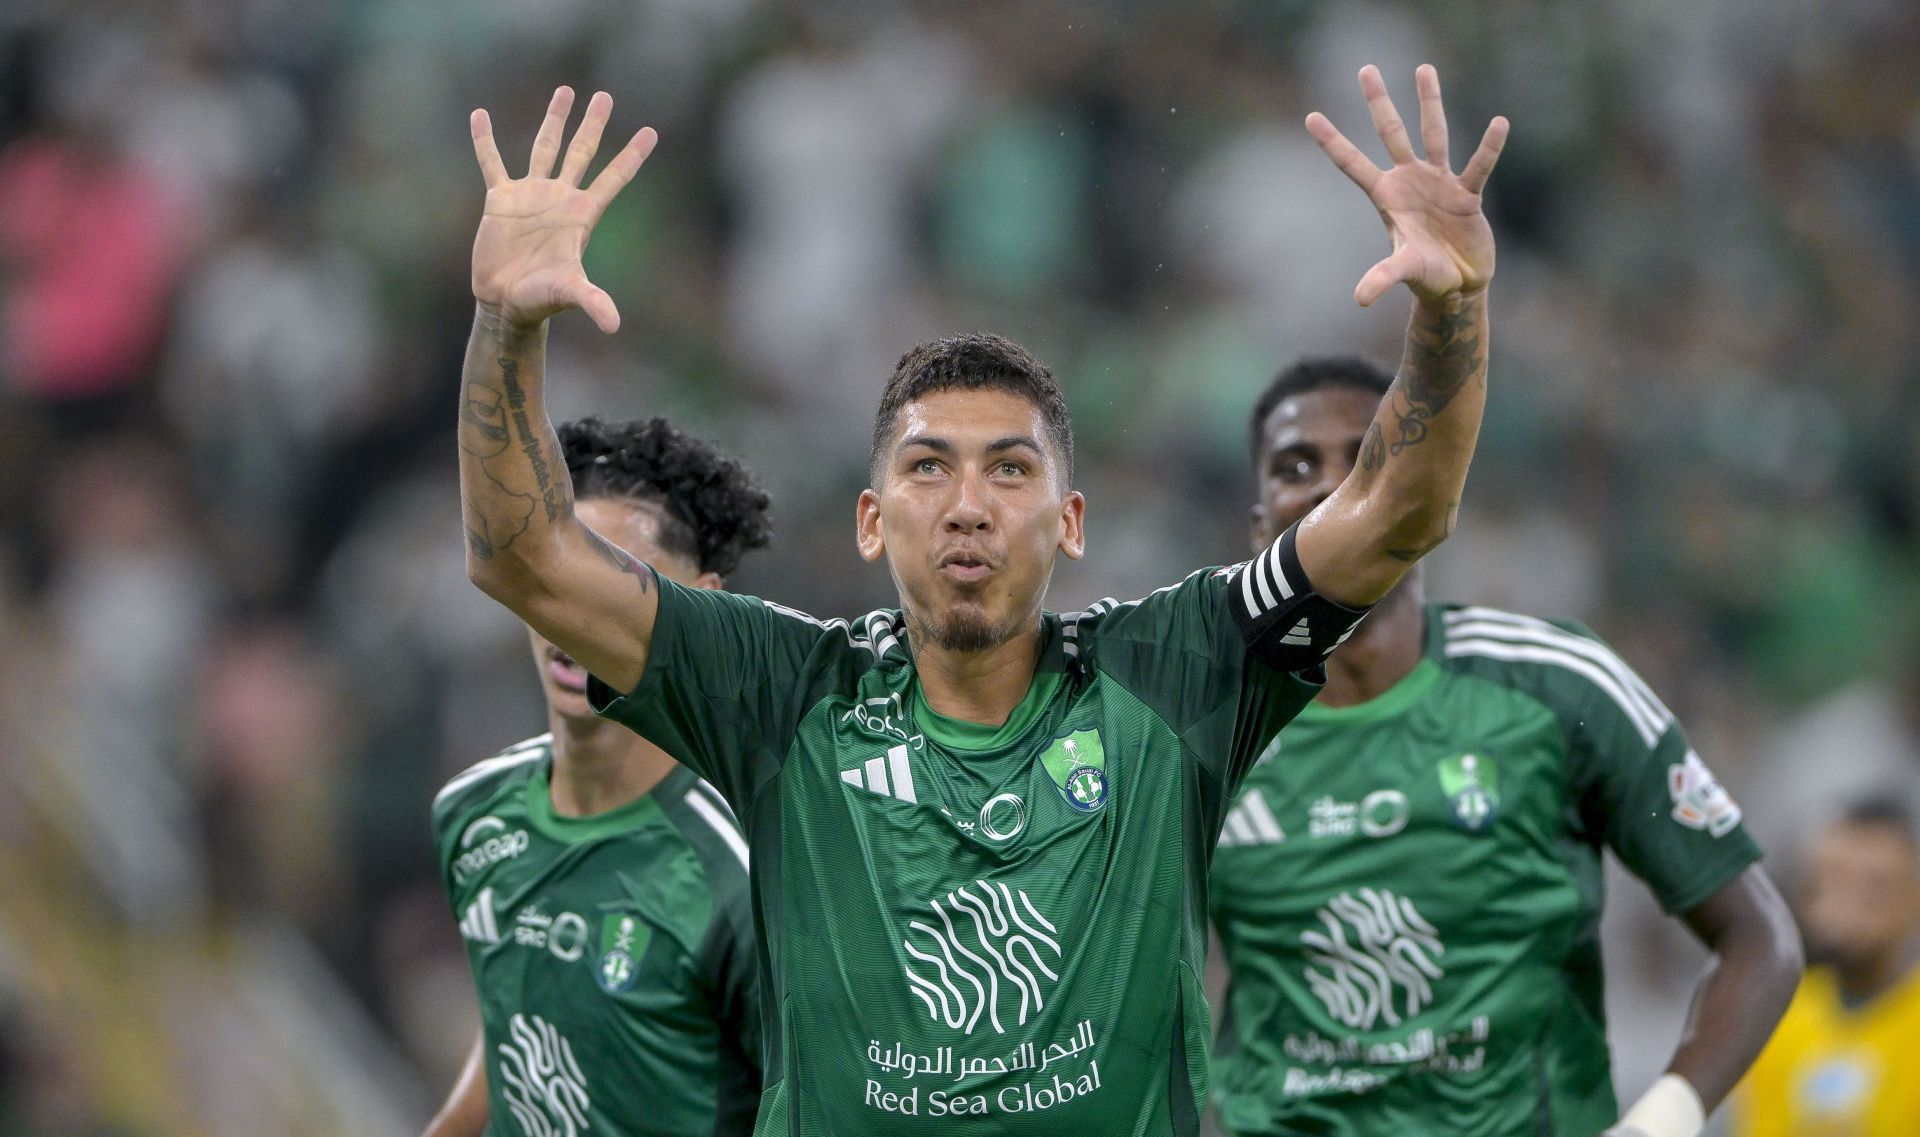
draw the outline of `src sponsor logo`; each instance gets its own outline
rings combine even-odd
[[[1689,828],[1707,831],[1713,838],[1719,838],[1739,825],[1743,815],[1740,808],[1727,793],[1697,754],[1690,749],[1681,764],[1668,766],[1668,786],[1673,805],[1671,815],[1675,821]]]
[[[489,815],[481,818],[469,825],[462,834],[459,845],[464,851],[453,863],[454,878],[458,882],[500,861],[517,857],[526,851],[529,845],[529,838],[525,828],[506,833],[506,823],[497,817]]]
[[[537,1015],[515,1014],[509,1024],[509,1042],[498,1044],[500,1088],[509,1111],[527,1137],[575,1137],[590,1127],[588,1083],[574,1056],[570,1043],[558,1030]]]
[[[1038,911],[1025,891],[982,879],[931,901],[933,920],[913,919],[908,926],[914,934],[901,944],[911,960],[902,966],[911,991],[925,1004],[933,1020],[971,1035],[984,1014],[995,1033],[1006,1033],[1008,1020],[1022,1027],[1042,1009],[1048,988],[1060,977],[1054,967],[1063,956],[1057,927]]]
[[[1436,960],[1445,950],[1435,928],[1420,916],[1412,902],[1387,890],[1365,888],[1336,896],[1317,912],[1321,927],[1300,934],[1305,954],[1315,965],[1304,972],[1310,987],[1322,1000],[1329,1014],[1352,1030],[1370,1030],[1380,1021],[1398,1027],[1404,1018],[1416,1016],[1433,1001],[1432,983],[1445,975]]]

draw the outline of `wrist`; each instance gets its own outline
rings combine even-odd
[[[1705,1123],[1704,1105],[1692,1084],[1679,1074],[1667,1073],[1655,1082],[1607,1133],[1616,1137],[1697,1137]]]
[[[519,341],[538,337],[545,333],[548,321],[544,318],[530,320],[514,317],[500,306],[483,300],[476,300],[476,324],[485,331],[507,341]]]
[[[1485,299],[1490,283],[1490,279],[1471,287],[1433,296],[1416,295],[1416,305],[1436,314],[1455,315]]]

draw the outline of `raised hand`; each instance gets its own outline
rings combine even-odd
[[[1396,283],[1405,283],[1421,301],[1437,302],[1484,289],[1493,274],[1495,260],[1493,235],[1481,208],[1481,193],[1506,141],[1509,125],[1505,117],[1494,117],[1463,172],[1454,175],[1448,161],[1448,136],[1436,68],[1425,64],[1415,71],[1425,158],[1416,157],[1407,131],[1375,66],[1367,65],[1358,76],[1375,127],[1394,164],[1390,170],[1380,170],[1319,111],[1306,118],[1306,128],[1327,155],[1369,197],[1387,225],[1394,249],[1361,278],[1354,295],[1361,306],[1369,306]]]
[[[476,155],[487,189],[484,211],[473,249],[472,288],[479,305],[512,324],[531,325],[574,307],[582,308],[603,332],[616,332],[621,319],[611,296],[588,280],[581,258],[591,231],[615,196],[631,180],[658,141],[653,128],[641,128],[588,186],[580,184],[596,153],[613,103],[605,91],[593,95],[556,176],[554,169],[574,95],[565,85],[555,91],[535,140],[526,177],[510,179],[494,140],[489,117],[484,108],[471,113],[470,127]]]

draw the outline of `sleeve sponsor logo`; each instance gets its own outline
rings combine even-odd
[[[516,858],[529,848],[529,837],[525,828],[506,833],[507,824],[499,818],[489,815],[474,821],[462,833],[459,846],[465,851],[453,862],[453,875],[457,883],[501,861]]]
[[[901,965],[910,990],[926,1006],[933,1020],[970,1035],[984,1018],[996,1033],[1007,1033],[1007,1019],[1022,1027],[1043,1008],[1047,991],[1059,977],[1054,967],[1063,955],[1057,927],[1037,910],[1026,891],[983,880],[930,902],[934,920],[909,920],[909,929],[918,934],[901,941],[911,961]]]
[[[1396,1027],[1433,1003],[1433,982],[1444,977],[1444,969],[1435,961],[1446,951],[1435,928],[1419,915],[1412,902],[1388,890],[1362,889],[1337,895],[1317,913],[1321,928],[1301,933],[1301,943],[1308,959],[1318,966],[1305,970],[1306,982],[1323,1003],[1329,1015],[1353,1030],[1371,1030],[1378,1021]]]
[[[538,1015],[515,1014],[509,1024],[509,1042],[497,1045],[502,1096],[524,1137],[575,1137],[589,1128],[590,1102],[586,1077],[578,1065],[568,1039]]]
[[[1668,767],[1668,790],[1673,803],[1671,815],[1676,822],[1688,828],[1705,831],[1715,838],[1722,837],[1739,825],[1742,819],[1741,810],[1694,751],[1689,749],[1683,762]]]

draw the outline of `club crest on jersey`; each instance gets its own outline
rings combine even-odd
[[[1102,808],[1108,798],[1109,784],[1104,770],[1105,756],[1098,730],[1074,732],[1063,738],[1053,740],[1041,757],[1042,763],[1070,807],[1080,813],[1092,813]]]
[[[1498,766],[1494,760],[1483,755],[1465,753],[1444,759],[1439,766],[1439,775],[1443,792],[1448,799],[1456,822],[1471,833],[1485,830],[1495,819],[1499,807]]]
[[[596,979],[603,990],[611,994],[621,993],[631,988],[637,979],[641,960],[651,937],[651,927],[632,914],[615,912],[607,915],[603,923],[600,952],[597,957],[595,969]]]

